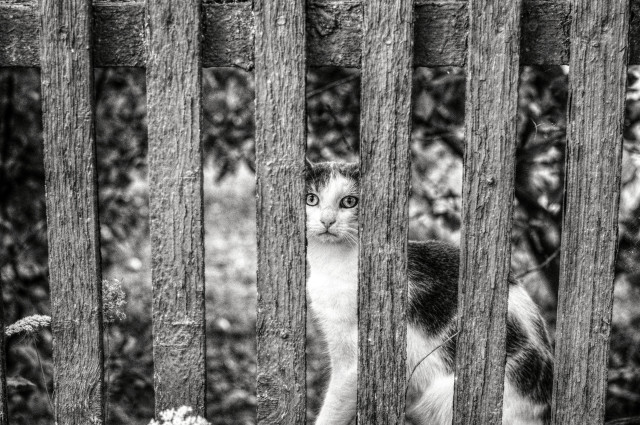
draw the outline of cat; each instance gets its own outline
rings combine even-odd
[[[326,342],[330,359],[331,375],[323,404],[315,425],[338,425],[351,423],[356,413],[357,352],[358,216],[359,188],[359,168],[357,164],[329,162],[312,164],[307,161],[306,172],[307,259],[309,271],[307,289],[310,309]],[[436,241],[422,242],[408,241],[408,249],[407,376],[419,364],[409,382],[406,416],[414,425],[451,425],[454,379],[455,344],[459,250],[452,245]],[[503,425],[541,425],[549,422],[553,359],[546,328],[536,306],[524,289],[511,279],[509,283],[509,294],[506,345],[507,357],[503,411]],[[424,361],[418,362],[433,351]]]

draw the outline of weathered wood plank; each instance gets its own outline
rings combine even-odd
[[[392,3],[382,0],[370,0],[364,6],[363,15],[361,113],[361,142],[360,149],[361,191],[359,233],[360,238],[358,301],[358,397],[357,416],[359,424],[404,424],[405,404],[406,356],[407,254],[408,218],[408,200],[410,180],[409,147],[411,124],[411,108],[413,9],[412,0],[400,0]]]
[[[251,69],[253,65],[253,50],[254,46],[253,31],[253,15],[250,2],[236,3],[212,5],[203,5],[203,63],[205,67],[218,66],[235,66],[245,69]]]
[[[355,68],[359,68],[361,64],[362,34],[362,24],[363,10],[359,1],[347,1],[317,0],[308,2],[307,29],[308,62],[310,66],[341,66]]]
[[[46,193],[46,206],[52,317],[55,408],[55,421],[59,424],[102,424],[104,420],[103,385],[103,349],[100,259],[97,206],[95,147],[92,45],[92,17],[90,0],[42,0],[40,12],[42,38],[40,47],[43,113],[44,162]]]
[[[205,415],[205,338],[203,208],[201,123],[201,17],[199,0],[191,0],[178,3],[171,0],[149,0],[146,11],[148,48],[147,77],[148,130],[149,140],[150,229],[152,256],[154,385],[156,412],[185,405],[193,407],[196,413]]]
[[[414,51],[415,57],[414,62],[416,66],[436,66],[440,62],[445,62],[450,65],[463,66],[466,62],[466,39],[468,31],[468,2],[455,2],[427,3],[415,7],[415,44]]]
[[[39,58],[40,40],[40,22],[38,16],[38,5],[35,1],[30,3],[18,4],[4,0],[0,2],[0,66],[22,66],[27,67],[42,66]]]
[[[306,264],[304,159],[306,139],[306,118],[305,89],[306,67],[305,42],[305,0],[256,0],[254,4],[256,21],[255,54],[256,132],[257,222],[258,263],[257,272],[258,291],[257,328],[258,369],[257,374],[258,424],[305,424],[306,396],[306,361],[305,357],[306,329]]]
[[[4,311],[2,299],[2,285],[0,282],[0,425],[9,425],[8,412],[8,400],[7,396],[6,373],[5,329],[4,318]]]
[[[458,327],[454,405],[454,424],[501,424],[506,350],[505,341],[513,204],[517,105],[518,95],[521,0],[471,0],[466,101],[466,139],[464,163],[461,252],[458,304]]]
[[[120,3],[96,2],[94,6],[95,31],[94,42],[94,60],[97,66],[132,66],[143,67],[146,62],[144,42],[144,2]]]
[[[624,119],[628,42],[629,0],[572,0],[571,48],[565,189],[565,206],[562,237],[560,282],[552,412],[552,424],[602,424],[604,417],[611,317],[612,312],[614,271],[617,243],[623,124]]]
[[[360,1],[346,0],[317,0],[308,3],[307,28],[308,62],[310,66],[334,66],[359,67],[361,62],[362,8]],[[467,2],[459,0],[445,2],[419,0],[415,7],[415,66],[465,65],[466,60]],[[203,41],[203,66],[237,66],[248,69],[253,67],[253,17],[250,2],[227,4],[205,4],[202,9]],[[94,41],[95,62],[96,66],[145,66],[144,38],[144,4],[140,2],[118,3],[99,1],[94,6],[96,35]],[[569,9],[567,0],[523,0],[521,64],[568,64],[569,31]],[[0,66],[39,66],[38,41],[37,3],[32,1],[17,3],[13,0],[0,0]],[[631,36],[631,63],[640,63],[640,26],[634,26]],[[631,0],[633,10],[640,12],[640,0]]]
[[[628,57],[628,61],[629,65],[633,65],[640,64],[640,0],[629,0],[630,7],[629,18]]]
[[[559,65],[568,63],[569,57],[569,5],[568,0],[522,0],[520,44],[520,65]],[[630,0],[639,4],[640,0]]]

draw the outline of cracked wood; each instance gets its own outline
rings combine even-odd
[[[43,113],[43,124],[46,207],[52,316],[55,420],[57,424],[102,424],[104,420],[103,387],[104,383],[101,289],[101,279],[97,206],[93,83],[91,2],[87,0],[42,0],[39,14],[41,21],[41,42],[40,46]]]
[[[521,0],[471,0],[465,121],[466,137],[464,164],[460,273],[458,299],[458,327],[453,424],[458,425],[501,424],[506,350],[505,344],[508,284],[510,268],[514,183],[516,125],[518,92]]]
[[[571,46],[565,188],[565,206],[561,250],[561,263],[552,409],[552,424],[603,424],[604,416],[613,292],[614,268],[617,248],[618,216],[621,170],[622,138],[626,91],[629,14],[629,0],[572,0]]]
[[[192,407],[197,414],[205,416],[205,336],[203,208],[201,122],[201,5],[199,0],[190,0],[177,3],[170,0],[154,0],[148,2],[146,12],[148,49],[147,78],[148,129],[149,139],[149,195],[153,301],[153,345],[155,401],[156,412],[185,405]]]
[[[257,373],[257,419],[260,424],[305,424],[306,402],[306,291],[305,202],[304,161],[306,138],[306,107],[305,84],[306,70],[305,47],[305,0],[256,0],[254,4],[256,21],[255,121],[257,204],[258,284],[257,327],[258,368]]]
[[[402,0],[391,3],[381,0],[369,0],[364,7],[362,48],[361,131],[360,163],[361,171],[361,200],[359,230],[360,239],[358,301],[358,395],[357,418],[359,424],[403,424],[405,411],[406,338],[408,198],[410,181],[409,142],[411,126],[411,107],[413,8],[412,0]]]
[[[330,66],[361,67],[363,3],[357,1],[341,1],[317,0],[308,2],[306,31],[309,66]],[[463,66],[466,62],[466,44],[468,29],[468,5],[466,1],[415,1],[414,66],[441,66],[450,65]],[[223,4],[203,4],[202,9],[203,42],[202,47],[203,66],[235,66],[250,70],[254,66],[253,37],[254,19],[250,2]],[[144,2],[114,2],[96,1],[94,8],[95,32],[93,47],[96,66],[145,66],[146,60],[144,45]],[[524,0],[522,10],[521,64],[567,64],[569,59],[569,9],[567,0]],[[0,66],[39,66],[37,1],[0,0]],[[632,46],[630,63],[640,63],[640,25],[633,25],[631,34]],[[640,0],[631,0],[633,16],[640,16]]]

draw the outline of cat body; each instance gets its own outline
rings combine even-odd
[[[326,341],[331,365],[331,376],[324,401],[316,424],[349,424],[355,416],[357,375],[357,298],[358,276],[357,203],[359,193],[359,173],[355,164],[321,163],[307,166],[307,255],[309,270],[307,289],[312,313]],[[440,242],[410,242],[408,248],[407,377],[419,362],[408,384],[407,417],[416,425],[452,423],[455,347],[459,255],[456,247]],[[524,289],[512,281],[509,285],[509,311],[507,323],[507,357],[503,414],[503,423],[511,425],[542,425],[548,422],[552,379],[552,357],[545,327],[535,305]]]

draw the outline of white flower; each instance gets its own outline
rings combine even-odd
[[[103,303],[103,321],[106,323],[111,323],[124,320],[126,316],[124,312],[124,308],[126,304],[125,294],[122,288],[122,284],[120,280],[113,278],[115,279],[106,279],[102,281],[103,287],[102,301]]]
[[[160,418],[160,422],[152,419],[149,425],[210,425],[210,423],[200,416],[192,416],[193,409],[191,407],[183,406],[176,409],[169,409],[164,411],[159,414]]]

